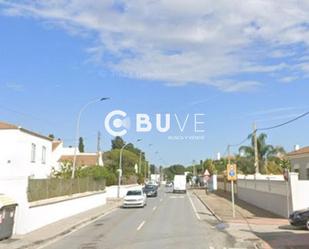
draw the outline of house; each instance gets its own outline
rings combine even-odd
[[[296,172],[299,173],[299,179],[302,180],[309,180],[309,146],[301,148],[300,148],[297,146],[295,146],[295,150],[287,154],[289,161],[290,159],[291,164],[291,168],[292,172]]]
[[[76,156],[76,166],[92,166],[96,165],[103,166],[102,154],[100,153],[78,153]],[[63,155],[59,158],[58,162],[63,164],[67,163],[71,163],[72,164],[74,159],[74,155]]]
[[[44,178],[49,176],[53,166],[52,159],[52,139],[48,137],[24,128],[23,127],[3,122],[0,122],[0,166],[2,174],[15,175],[21,175],[36,178]]]
[[[35,178],[45,178],[50,176],[53,169],[59,170],[62,163],[73,162],[75,148],[69,147],[64,147],[62,140],[54,140],[48,137],[24,128],[20,126],[18,126],[4,122],[0,122],[0,169],[2,173],[11,176],[25,176]],[[76,165],[79,166],[89,166],[98,165],[103,166],[103,158],[101,152],[95,153],[80,153],[77,147],[76,149],[77,156]]]
[[[54,140],[53,143],[53,160],[57,166],[56,165],[55,169],[59,169],[61,165],[69,163],[72,164],[74,159],[75,147],[64,147],[63,142],[60,140]],[[103,159],[102,154],[101,152],[95,153],[88,153],[80,152],[78,148],[76,148],[76,166],[91,166],[96,165],[103,166]]]

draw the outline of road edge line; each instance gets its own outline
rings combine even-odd
[[[197,219],[200,220],[201,220],[201,218],[198,213],[196,208],[188,192],[187,191],[187,195],[189,199],[189,200],[194,212]]]
[[[208,204],[202,200],[196,193],[194,190],[193,193],[198,199],[211,213],[220,223],[223,223],[223,221],[220,216],[217,215],[209,206],[210,205],[206,205]]]

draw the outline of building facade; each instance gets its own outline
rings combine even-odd
[[[50,138],[31,131],[18,126],[2,122],[0,122],[0,167],[2,172],[11,175],[21,175],[36,178],[45,178],[49,176],[52,168],[54,166],[52,162],[52,140]]]
[[[292,172],[295,172],[299,174],[299,179],[302,180],[309,180],[309,146],[297,149],[289,153],[288,154],[287,156],[291,163],[291,168]]]

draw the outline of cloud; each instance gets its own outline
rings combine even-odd
[[[287,77],[283,77],[278,80],[282,82],[285,83],[289,83],[295,81],[299,79],[297,76],[285,76]]]
[[[24,90],[24,86],[21,84],[13,83],[9,82],[11,83],[7,83],[5,84],[5,88],[6,88],[13,91],[18,92],[22,92]]]
[[[40,1],[36,0],[12,1],[0,0],[2,8],[2,13],[11,16],[22,16],[34,18],[54,24],[66,30],[71,34],[88,35],[93,36],[93,44],[89,45],[89,52],[93,61],[101,64],[106,68],[127,77],[163,82],[169,85],[181,85],[194,83],[212,86],[224,91],[237,91],[252,90],[262,84],[256,80],[258,74],[281,78],[280,72],[284,71],[304,73],[307,69],[303,65],[297,67],[295,58],[306,55],[309,44],[309,3],[305,0],[294,1],[286,0],[279,1],[273,0],[250,1],[244,0],[193,0],[189,1],[181,0],[138,0],[134,1],[124,0],[106,0],[102,1],[94,0],[52,0]],[[245,76],[254,80],[230,80],[244,78],[238,76]]]

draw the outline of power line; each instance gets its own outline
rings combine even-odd
[[[309,114],[309,110],[308,112],[306,112],[298,116],[297,117],[285,122],[274,126],[263,128],[258,128],[257,131],[262,131],[269,130],[281,127],[288,124],[293,122],[308,115]]]
[[[236,144],[231,144],[228,146],[233,147],[237,147],[243,144],[248,140],[250,139],[250,136],[254,133],[250,133],[245,139],[240,142]]]
[[[227,146],[233,147],[237,147],[241,145],[251,138],[251,137],[255,132],[260,131],[264,131],[273,129],[278,128],[291,123],[297,121],[297,120],[302,118],[308,115],[309,115],[309,111],[308,111],[292,119],[280,124],[273,126],[269,127],[261,128],[256,129],[251,133],[243,140],[240,142],[236,144],[231,144]],[[226,153],[225,151],[224,155]]]

